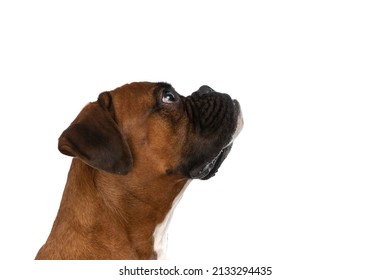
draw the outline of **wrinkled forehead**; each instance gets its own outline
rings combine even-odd
[[[157,91],[157,93],[163,90],[172,91],[174,91],[174,88],[168,83],[162,82],[158,82],[160,83],[155,83],[155,91]]]
[[[161,103],[160,101],[162,92],[167,91],[174,92],[174,89],[170,84],[162,82],[157,83],[145,82],[136,82],[124,85],[115,89],[110,92],[113,106],[113,110],[115,113],[115,119],[118,124],[128,124],[126,125],[145,122],[148,117],[160,115],[153,113],[161,112]],[[170,114],[175,114],[175,110],[168,110]]]
[[[117,115],[127,115],[130,111],[142,115],[142,111],[147,110],[154,106],[155,101],[156,103],[155,93],[158,87],[155,83],[145,83],[135,83],[127,84],[117,88],[110,92],[113,100],[113,104]]]
[[[121,102],[125,102],[129,103],[138,101],[147,103],[151,102],[156,101],[160,92],[164,90],[169,91],[174,91],[174,89],[169,83],[161,82],[157,83],[147,82],[135,82],[133,83],[124,85],[113,90],[111,93],[112,96],[117,99],[119,98]]]

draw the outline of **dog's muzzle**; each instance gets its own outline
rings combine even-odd
[[[199,179],[206,180],[214,176],[217,172],[219,168],[230,152],[234,141],[243,128],[243,119],[239,102],[237,100],[233,100],[226,94],[217,93],[211,88],[207,86],[201,86],[198,91],[193,94],[199,101],[198,110],[200,126],[202,129],[201,134],[204,134],[211,138],[218,138],[208,144],[216,147],[205,160],[190,171],[190,177]],[[207,150],[206,146],[204,149]]]

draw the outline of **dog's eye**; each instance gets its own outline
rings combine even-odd
[[[177,101],[177,99],[174,93],[173,93],[169,91],[165,91],[167,92],[163,92],[162,97],[162,102],[167,103],[173,103]]]

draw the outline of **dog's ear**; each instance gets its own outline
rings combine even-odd
[[[132,157],[130,149],[119,128],[113,117],[111,100],[111,96],[107,91],[99,95],[98,101],[89,104],[85,106],[76,118],[66,130],[60,135],[58,146],[59,151],[63,154],[79,158],[92,167],[113,173],[125,175],[130,171],[132,164]]]

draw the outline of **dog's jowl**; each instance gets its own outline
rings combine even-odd
[[[166,227],[173,209],[180,198],[185,188],[192,179],[206,180],[214,176],[230,151],[234,140],[243,126],[243,121],[239,103],[228,95],[216,92],[208,86],[202,86],[190,96],[185,97],[177,93],[172,86],[166,83],[154,83],[143,82],[127,84],[111,91],[101,93],[97,101],[87,104],[75,119],[59,138],[58,148],[61,153],[73,157],[61,203],[49,237],[37,254],[36,259],[160,259],[164,257]]]

